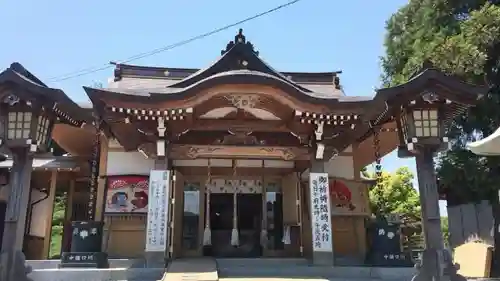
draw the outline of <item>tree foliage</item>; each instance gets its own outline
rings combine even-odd
[[[452,142],[452,149],[439,155],[437,163],[438,178],[441,184],[451,189],[466,201],[477,201],[483,199],[492,199],[496,227],[500,220],[500,210],[496,194],[500,180],[500,157],[479,157],[466,150],[465,146],[467,142],[473,141],[488,135],[495,131],[500,125],[500,0],[411,0],[387,21],[387,36],[385,42],[386,54],[382,59],[383,74],[382,78],[385,86],[391,86],[406,82],[412,74],[420,68],[425,61],[430,61],[438,68],[452,74],[457,75],[468,82],[486,84],[490,86],[490,91],[479,103],[476,107],[464,113],[454,120],[447,132]],[[497,248],[500,244],[500,237],[495,237]]]
[[[415,221],[420,219],[420,203],[418,194],[414,188],[412,183],[414,176],[410,170],[406,167],[400,167],[394,174],[384,173],[378,183],[369,191],[370,205],[370,210],[377,216],[397,213],[405,216],[405,218]]]
[[[399,214],[402,219],[401,231],[406,238],[403,246],[413,248],[421,248],[422,244],[420,206],[419,195],[413,186],[413,182],[414,176],[408,167],[401,167],[394,173],[383,173],[377,184],[370,189],[369,194],[370,210],[375,216],[380,217],[391,214]],[[365,172],[365,176],[373,178],[374,176]]]
[[[500,92],[498,86],[500,82],[499,69],[500,49],[500,1],[472,0],[426,0],[420,1],[412,0],[391,17],[387,23],[386,54],[382,59],[384,83],[388,86],[403,83],[426,61],[430,61],[438,68],[474,83],[486,83],[491,86],[491,92],[474,108],[457,118],[449,128],[448,134],[452,141],[453,149],[440,155],[438,162],[438,174],[441,184],[461,190],[463,197],[472,200],[490,197],[491,191],[497,189],[496,182],[500,181],[500,159],[493,157],[487,158],[474,155],[465,149],[466,143],[490,134],[500,125]]]

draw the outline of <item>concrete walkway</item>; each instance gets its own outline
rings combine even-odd
[[[167,269],[162,281],[214,281],[218,280],[217,266],[215,260],[208,258],[191,259],[185,258],[187,259],[177,259],[171,262]]]

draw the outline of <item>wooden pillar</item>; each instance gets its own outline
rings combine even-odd
[[[367,235],[366,231],[367,227],[366,219],[362,217],[352,217],[356,225],[355,230],[357,239],[358,251],[358,255],[363,258],[367,252],[367,239],[366,235]],[[354,180],[358,181],[362,181],[361,176],[361,171],[364,167],[360,164],[359,157],[359,152],[358,148],[359,144],[352,144],[352,153],[351,153],[353,160]],[[362,191],[364,195],[365,200],[364,204],[366,205],[368,210],[368,214],[371,214],[371,210],[369,210],[370,206],[369,201],[370,200],[369,195],[369,186]],[[363,219],[362,226],[363,224],[362,232],[358,231],[357,222]]]
[[[100,149],[99,170],[99,174],[97,190],[96,206],[95,211],[96,209],[95,218],[93,218],[97,221],[104,221],[104,207],[106,184],[107,166],[108,151],[109,141],[105,135],[101,134],[101,139],[100,143],[101,147]]]
[[[171,248],[170,250],[171,254],[171,258],[176,258],[181,257],[182,253],[182,230],[183,208],[183,199],[184,177],[181,173],[176,170],[174,173],[174,177],[173,186],[171,194],[172,195],[171,208],[171,221],[170,225],[171,227]]]
[[[45,232],[43,246],[42,259],[48,259],[50,254],[51,235],[52,227],[52,223],[54,207],[54,203],[57,185],[57,179],[58,173],[55,169],[51,172],[51,176],[49,186],[49,195],[47,199],[48,201],[50,211],[47,212],[45,219]]]
[[[22,250],[24,238],[27,213],[29,202],[29,198],[33,159],[33,155],[31,155],[28,148],[13,150],[13,163],[10,180],[11,186],[9,194],[5,219],[5,226],[2,245],[2,252],[0,256],[0,280],[14,280],[26,277],[25,268],[25,256]]]
[[[65,214],[65,219],[66,221],[70,221],[72,220],[73,206],[75,191],[75,186],[76,182],[75,179],[71,179],[69,183],[69,186],[67,196]]]
[[[66,202],[65,215],[62,237],[63,237],[61,245],[61,252],[70,252],[70,247],[72,231],[71,222],[73,219],[72,214],[73,216],[73,208],[75,192],[75,179],[70,179]],[[76,174],[72,174],[73,176]]]

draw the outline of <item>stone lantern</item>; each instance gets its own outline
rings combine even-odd
[[[440,99],[438,95],[433,92],[424,92],[418,99],[411,101],[409,105],[403,107],[398,117],[397,123],[399,136],[401,143],[400,149],[405,149],[411,154],[417,153],[420,148],[428,148],[435,151],[439,151],[448,149],[448,139],[445,135],[446,129],[445,124],[447,117],[446,105],[453,103],[449,100],[445,99]]]
[[[1,113],[3,119],[6,123],[0,141],[0,145],[5,145],[11,150],[21,150],[26,149],[30,152],[46,152],[51,139],[51,135],[55,117],[51,110],[49,111],[46,106],[40,101],[22,100],[13,93],[8,93],[2,97],[1,103],[2,109]]]
[[[53,125],[56,118],[52,111],[51,104],[46,103],[44,99],[33,100],[26,96],[22,97],[12,90],[0,96],[0,116],[3,127],[0,142],[10,153],[13,159],[9,199],[5,216],[5,225],[2,252],[3,257],[7,262],[1,262],[13,271],[3,270],[5,280],[22,279],[27,271],[24,264],[25,258],[22,251],[24,236],[24,231],[29,200],[33,155],[38,152],[46,152],[51,136]]]
[[[419,272],[414,280],[443,280],[452,276],[456,273],[450,254],[445,250],[443,237],[441,229],[441,219],[439,207],[439,198],[434,167],[434,157],[437,152],[449,149],[449,143],[446,134],[446,126],[453,117],[462,112],[469,106],[461,103],[460,99],[452,100],[445,98],[451,95],[443,94],[439,95],[432,91],[423,91],[405,105],[401,106],[401,111],[395,116],[397,124],[400,143],[398,153],[399,157],[415,157],[419,189],[419,193],[421,197],[422,218],[425,246],[421,263],[418,267]]]
[[[81,126],[86,119],[82,109],[69,99],[63,91],[47,87],[44,83],[18,63],[14,63],[0,74],[0,143],[2,150],[7,152],[12,157],[13,163],[8,177],[7,208],[5,212],[5,221],[2,245],[2,250],[0,256],[0,280],[12,281],[16,280],[29,280],[27,274],[30,270],[25,264],[25,257],[22,251],[24,239],[26,219],[30,196],[32,167],[35,154],[48,152],[49,145],[51,141],[52,130],[55,122],[59,121],[76,126]]]

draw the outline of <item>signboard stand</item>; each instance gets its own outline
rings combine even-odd
[[[328,178],[328,173],[315,173],[311,172],[309,176],[310,202],[310,207],[312,231],[313,264],[318,265],[322,265],[333,266],[333,252],[332,237],[331,214],[331,205]]]
[[[167,249],[168,235],[169,202],[170,188],[170,171],[166,170],[151,170],[149,181],[149,198],[147,219],[146,238],[145,252],[146,264],[147,267],[155,267],[159,266],[164,267],[165,253]]]

